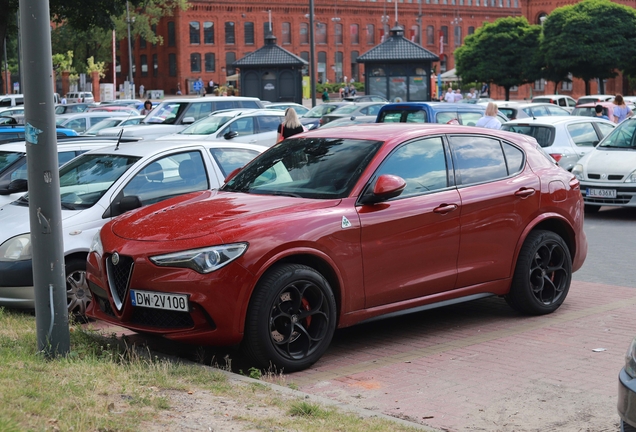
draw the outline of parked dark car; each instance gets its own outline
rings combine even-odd
[[[474,126],[481,117],[485,115],[486,106],[478,104],[446,103],[440,102],[405,102],[401,103],[389,103],[380,108],[376,121],[378,123],[434,123],[447,124],[458,123],[462,125]],[[501,123],[508,121],[508,118],[503,114],[499,112],[498,117]]]
[[[383,316],[491,296],[502,296],[513,308],[525,314],[540,315],[555,312],[566,299],[573,272],[582,266],[587,252],[582,199],[576,177],[556,165],[530,136],[482,128],[433,124],[371,124],[305,132],[284,140],[229,176],[221,189],[192,193],[125,214],[105,224],[94,240],[87,261],[87,280],[94,299],[87,311],[88,316],[137,331],[184,342],[217,346],[240,344],[255,366],[290,372],[305,369],[318,360],[330,345],[335,329]]]

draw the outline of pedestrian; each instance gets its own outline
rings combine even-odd
[[[627,118],[632,116],[633,114],[632,110],[625,104],[622,94],[617,94],[614,99],[613,104],[613,121],[618,124]]]
[[[461,89],[457,89],[453,96],[454,96],[454,102],[457,103],[464,99],[463,98],[461,91]]]
[[[65,96],[64,95],[61,99],[61,104],[65,105],[67,104],[67,100]]]
[[[356,94],[356,90],[353,84],[351,84],[349,88],[349,92],[350,96],[355,96]]]
[[[344,97],[348,97],[350,94],[349,86],[345,85],[343,89]]]
[[[150,100],[146,100],[142,109],[140,112],[141,115],[145,115],[149,114],[152,109],[152,103]]]
[[[177,89],[176,94],[178,95],[182,95],[181,87],[179,81],[177,84]]]
[[[143,84],[142,83],[139,87],[139,92],[140,98],[144,98],[145,90],[145,88]]]
[[[322,101],[325,102],[329,102],[329,94],[327,90],[328,89],[325,89],[322,94]]]
[[[285,111],[285,116],[283,121],[278,127],[278,136],[277,143],[285,139],[294,135],[302,132],[305,130],[297,115],[296,111],[292,108],[287,108]]]
[[[498,107],[494,102],[489,102],[486,108],[485,115],[478,120],[475,126],[480,127],[492,129],[501,129],[501,122],[497,119]]]
[[[609,118],[607,115],[603,114],[603,106],[602,106],[599,104],[598,103],[595,107],[595,117],[600,118],[607,120],[609,120]]]
[[[444,98],[445,101],[450,103],[454,102],[454,92],[452,88],[449,88]]]
[[[481,89],[480,94],[481,97],[489,97],[489,88],[488,84],[484,82]]]

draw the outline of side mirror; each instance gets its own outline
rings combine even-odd
[[[119,208],[122,214],[129,211],[135,209],[142,207],[141,201],[139,197],[135,195],[130,195],[132,196],[127,196],[122,198],[119,204]]]
[[[237,131],[229,131],[222,136],[227,140],[229,140],[234,138],[240,135],[239,134]]]
[[[239,173],[242,169],[242,167],[239,167],[230,172],[225,178],[223,183],[227,183]]]
[[[28,188],[28,184],[27,179],[18,179],[11,181],[8,185],[6,189],[0,189],[0,195],[9,195],[14,193],[18,193],[27,192]]]
[[[361,204],[370,205],[385,201],[398,196],[402,193],[406,186],[406,181],[399,176],[384,174],[379,177],[376,181],[372,191],[364,194],[360,200]]]
[[[195,118],[193,117],[186,117],[182,119],[182,124],[191,124],[195,122]]]

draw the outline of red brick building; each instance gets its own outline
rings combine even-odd
[[[200,77],[207,84],[210,80],[223,85],[237,72],[230,67],[233,62],[264,45],[264,38],[270,27],[280,46],[309,62],[309,3],[275,1],[254,3],[242,0],[226,1],[192,0],[187,11],[176,10],[174,16],[163,18],[155,31],[163,37],[163,45],[153,45],[137,38],[133,44],[134,81],[138,88],[142,83],[146,90],[162,89],[167,94],[175,94],[179,85],[184,94],[192,93],[191,84]],[[555,8],[571,2],[548,0],[536,2],[531,0],[396,0],[387,1],[314,0],[316,82],[361,81],[364,77],[363,66],[355,62],[358,56],[380,43],[396,21],[405,29],[404,35],[439,56],[441,61],[433,66],[437,73],[454,68],[453,50],[461,45],[465,36],[472,33],[485,22],[491,22],[501,17],[525,15],[531,23],[539,24],[542,17]],[[537,94],[550,94],[554,92],[554,84],[541,81],[532,86],[526,85],[511,92],[510,99],[525,99]],[[121,84],[128,75],[128,42],[123,39],[117,52],[120,65],[117,80]],[[559,93],[569,94],[576,98],[584,94],[584,84],[576,79],[574,83],[559,85]],[[606,93],[616,93],[622,90],[622,80],[614,79],[606,83]],[[504,99],[503,89],[493,88],[490,95],[498,99]],[[597,92],[596,84],[592,83],[592,93]]]

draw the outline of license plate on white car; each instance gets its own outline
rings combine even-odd
[[[616,198],[616,190],[614,189],[602,189],[588,188],[587,191],[586,195],[587,197],[596,198]]]
[[[187,295],[155,292],[136,290],[131,290],[130,293],[131,299],[134,306],[177,311],[189,312],[189,303]]]

